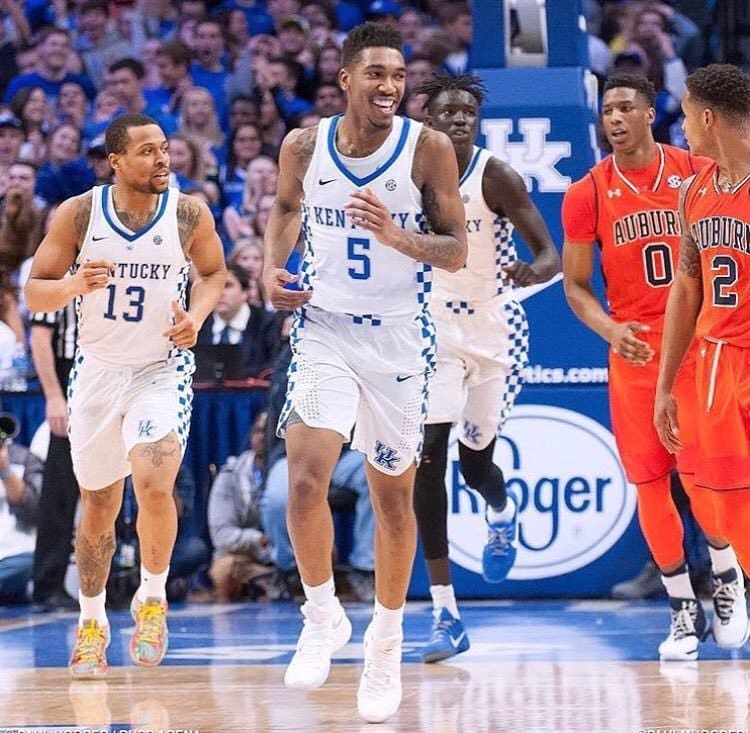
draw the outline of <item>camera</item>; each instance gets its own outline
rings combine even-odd
[[[18,419],[10,413],[0,412],[0,447],[4,446],[14,438],[18,433],[20,428]]]

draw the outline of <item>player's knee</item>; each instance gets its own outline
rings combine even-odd
[[[312,474],[306,473],[301,473],[290,479],[289,486],[288,511],[293,514],[302,513],[306,513],[312,509],[326,503],[328,491],[328,483],[316,479]]]
[[[112,527],[119,513],[121,502],[121,495],[110,487],[95,491],[82,490],[80,496],[83,522],[87,528],[102,532]]]
[[[448,442],[451,424],[437,424],[435,425],[429,425],[425,427],[424,437],[422,449],[421,467],[426,468],[430,466],[443,465],[447,462],[447,456]]]
[[[372,502],[380,527],[389,533],[396,534],[408,531],[416,521],[409,491],[395,491],[383,492]]]
[[[148,512],[162,512],[171,511],[175,505],[172,486],[164,486],[163,478],[159,483],[147,479],[140,484],[137,488],[137,498],[140,510],[144,510]]]

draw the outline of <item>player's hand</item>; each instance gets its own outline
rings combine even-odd
[[[46,403],[46,419],[52,433],[59,437],[65,437],[67,433],[68,417],[66,399],[61,395],[49,398]]]
[[[69,280],[70,285],[73,289],[75,295],[86,295],[97,290],[104,288],[108,285],[115,267],[115,263],[109,260],[89,260],[80,265],[76,272]]]
[[[682,444],[679,438],[679,427],[677,415],[677,407],[675,399],[670,393],[661,393],[657,392],[654,410],[654,425],[661,441],[664,446],[669,452],[674,454],[681,450]]]
[[[287,289],[285,285],[298,281],[298,276],[294,275],[283,268],[269,268],[264,274],[264,283],[266,291],[272,305],[279,310],[294,310],[306,304],[312,298],[312,291],[308,290],[304,291]]]
[[[518,286],[523,287],[544,282],[544,277],[537,272],[531,264],[519,259],[514,262],[510,265],[502,268],[504,273]]]
[[[610,336],[609,341],[615,353],[635,365],[641,366],[651,361],[654,355],[654,350],[648,343],[636,337],[636,333],[650,331],[650,326],[635,322],[617,323]]]
[[[347,215],[357,226],[372,232],[380,243],[386,246],[392,246],[399,236],[400,231],[393,222],[390,211],[379,199],[369,187],[351,194],[351,201],[343,207]]]
[[[197,340],[198,328],[193,316],[187,311],[176,301],[172,301],[172,310],[174,318],[174,323],[168,330],[163,333],[163,336],[170,338],[175,345],[179,348],[185,349],[194,346]]]

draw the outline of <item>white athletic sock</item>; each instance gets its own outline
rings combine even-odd
[[[106,594],[106,590],[102,590],[102,592],[96,596],[92,597],[87,597],[79,590],[78,598],[80,607],[79,626],[83,626],[83,622],[87,620],[95,620],[101,628],[108,625],[108,621],[105,608]]]
[[[688,572],[685,570],[682,572],[668,576],[662,575],[662,581],[668,595],[672,598],[695,598],[695,594],[692,585]]]
[[[169,572],[169,566],[161,573],[152,573],[145,568],[143,564],[140,565],[141,583],[136,594],[139,601],[143,603],[149,598],[157,598],[161,600],[166,600],[166,584]]]
[[[709,543],[708,549],[711,560],[712,570],[714,575],[720,575],[731,569],[737,570],[739,580],[743,578],[742,572],[733,549],[730,545],[721,549],[714,548]]]
[[[310,603],[321,608],[331,610],[335,610],[340,604],[335,594],[335,587],[332,575],[328,580],[321,584],[316,586],[309,586],[302,582],[305,597]]]
[[[446,608],[455,620],[460,618],[454,591],[452,584],[447,585],[431,585],[429,588],[433,603],[433,615],[437,618],[442,608]]]
[[[504,523],[512,520],[516,510],[516,506],[512,497],[508,496],[505,506],[500,512],[490,505],[487,506],[487,520],[490,524],[502,522]]]
[[[390,609],[382,605],[376,598],[375,600],[372,627],[373,638],[380,640],[398,636],[403,637],[403,621],[404,605],[396,609]]]

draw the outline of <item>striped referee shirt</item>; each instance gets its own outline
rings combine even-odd
[[[77,345],[77,322],[75,310],[75,301],[71,300],[64,308],[56,312],[40,312],[31,314],[30,322],[32,326],[41,325],[54,329],[52,344],[53,351],[56,361],[73,361]]]

